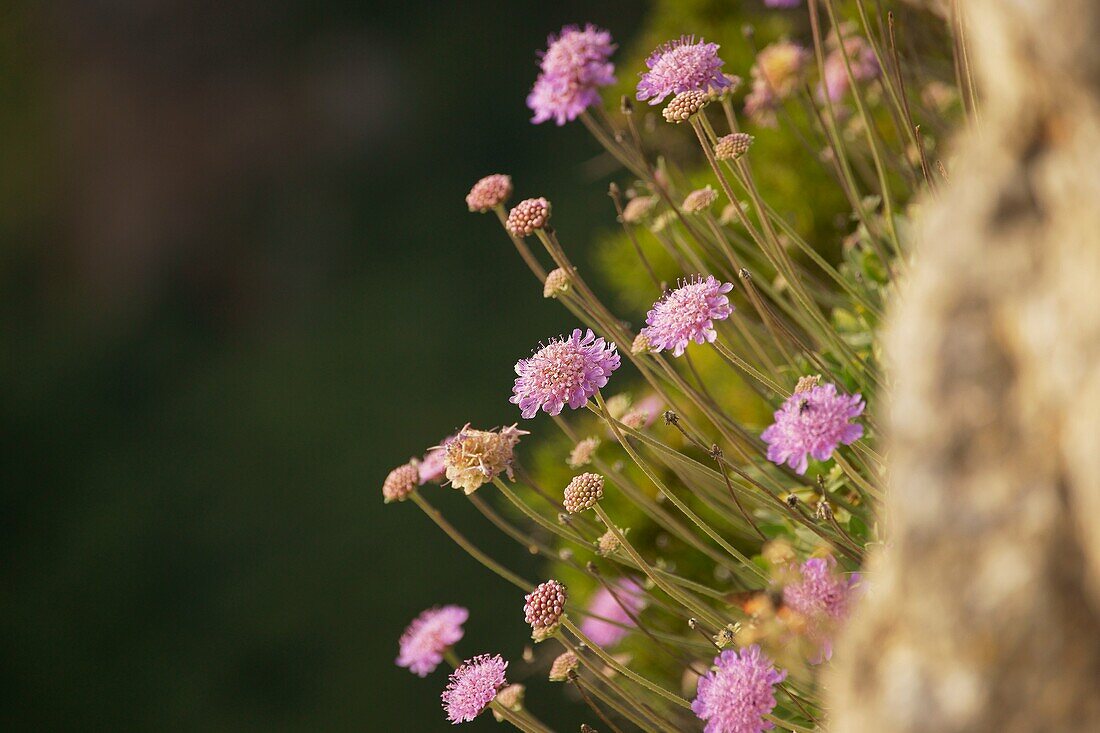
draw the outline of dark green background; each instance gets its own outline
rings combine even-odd
[[[436,602],[461,602],[473,612],[460,652],[498,651],[517,662],[526,637],[517,593],[462,555],[410,504],[382,506],[379,489],[386,472],[467,421],[486,428],[519,419],[509,395],[512,363],[542,339],[572,325],[566,313],[543,297],[492,219],[466,213],[463,198],[471,182],[492,171],[513,174],[519,196],[548,195],[564,239],[581,245],[592,230],[612,222],[597,150],[580,127],[531,126],[524,101],[545,36],[567,22],[597,21],[625,44],[638,28],[645,3],[499,1],[368,3],[90,0],[9,6],[0,11],[0,324],[2,328],[0,642],[0,726],[5,730],[277,730],[447,730],[437,699],[446,673],[421,680],[393,666],[397,636],[413,614]],[[533,690],[530,705],[542,716],[576,726],[579,710],[561,711],[559,691]],[[481,543],[534,576],[534,563],[488,533]],[[461,523],[472,518],[466,505],[441,489],[438,501]],[[467,729],[495,730],[488,716]]]

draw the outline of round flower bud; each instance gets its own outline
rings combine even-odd
[[[663,110],[663,115],[666,121],[677,124],[687,120],[705,107],[710,100],[707,92],[695,90],[678,93]]]
[[[502,174],[492,174],[481,179],[472,187],[466,198],[466,202],[470,211],[484,213],[507,201],[513,191],[512,182],[510,176]]]
[[[544,198],[529,198],[516,205],[510,212],[506,221],[506,227],[510,233],[518,237],[526,237],[545,227],[550,217],[551,210],[550,203]]]
[[[543,293],[545,298],[556,298],[570,290],[571,283],[569,274],[563,268],[557,268],[548,273],[544,285],[544,291]]]
[[[526,595],[524,609],[526,622],[530,624],[534,630],[551,629],[558,624],[563,613],[567,597],[565,586],[556,580],[549,580],[536,587],[532,593]]]
[[[575,653],[571,651],[567,651],[556,657],[552,664],[549,673],[549,681],[556,682],[563,682],[569,679],[570,673],[575,672],[579,666],[579,660]]]
[[[419,472],[416,466],[410,462],[392,470],[385,479],[382,490],[385,503],[404,500],[419,485]]]
[[[689,193],[685,198],[683,202],[682,207],[685,213],[694,214],[698,214],[702,213],[708,209],[717,201],[718,193],[709,185],[704,188],[695,190]]]
[[[734,133],[721,137],[714,146],[714,153],[716,158],[720,160],[736,160],[746,153],[754,140],[754,136],[744,133]]]
[[[523,710],[526,687],[522,684],[511,684],[499,691],[496,696],[495,702],[509,711],[514,712],[519,712]],[[493,715],[497,722],[503,722],[506,718],[499,712],[493,709]]]
[[[623,209],[622,217],[622,221],[626,223],[637,223],[641,221],[651,213],[659,200],[656,196],[636,196],[628,201]]]
[[[588,509],[592,507],[603,498],[604,479],[601,475],[593,473],[584,473],[573,478],[564,491],[564,506],[567,512],[574,514]]]

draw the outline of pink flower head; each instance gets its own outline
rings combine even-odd
[[[865,404],[858,393],[853,395],[839,394],[834,384],[824,384],[792,394],[774,414],[775,422],[762,433],[761,438],[768,444],[767,459],[779,465],[786,464],[800,474],[804,474],[808,466],[807,455],[819,461],[828,460],[839,444],[850,444],[863,435],[863,426],[849,421],[863,413]]]
[[[697,43],[694,36],[683,36],[679,39],[668,42],[654,50],[646,60],[647,71],[642,73],[637,88],[637,100],[648,100],[651,105],[659,104],[668,96],[689,91],[718,91],[730,86],[731,80],[722,73],[723,60],[718,57],[719,44],[707,43],[701,38]]]
[[[552,628],[558,624],[563,613],[567,597],[567,592],[565,586],[557,580],[551,579],[539,585],[529,594],[525,596],[524,612],[526,622],[531,625],[533,629]]]
[[[850,90],[850,82],[843,52],[837,47],[829,53],[824,62],[824,71],[822,80],[818,87],[818,98],[823,101],[826,97],[833,102],[839,102]],[[879,74],[879,67],[872,48],[861,36],[853,36],[846,39],[844,43],[853,78],[858,82],[869,81]]]
[[[765,7],[778,8],[791,8],[799,6],[803,0],[764,0]]]
[[[704,733],[760,733],[773,728],[774,724],[764,718],[777,706],[773,687],[786,678],[787,673],[776,669],[772,661],[762,653],[756,644],[738,651],[726,649],[714,661],[715,669],[700,678],[692,709],[698,717],[706,722]]]
[[[803,617],[807,623],[808,635],[819,644],[821,649],[818,661],[831,658],[831,638],[836,629],[848,618],[859,577],[857,573],[846,577],[837,571],[835,558],[831,557],[807,559],[799,569],[800,578],[797,582],[786,585],[783,590],[783,604]]]
[[[520,359],[514,367],[518,377],[514,382],[513,396],[509,401],[518,405],[524,418],[533,418],[540,408],[550,415],[558,415],[567,403],[572,410],[580,408],[601,388],[607,384],[609,376],[620,366],[620,359],[614,343],[607,344],[603,338],[597,338],[590,329],[582,335],[581,329],[575,329],[569,337],[559,337],[537,351],[529,359]]]
[[[614,67],[609,58],[615,48],[609,32],[588,23],[583,30],[571,25],[563,27],[560,36],[549,36],[547,50],[541,54],[540,72],[527,99],[527,105],[535,113],[531,122],[538,124],[552,118],[559,127],[574,119],[587,108],[599,102],[599,88],[615,82]]]
[[[441,482],[445,477],[445,462],[447,445],[457,436],[452,434],[440,442],[438,446],[431,448],[424,456],[417,465],[420,486],[430,482]]]
[[[503,174],[493,174],[484,177],[475,183],[466,197],[466,202],[471,212],[486,212],[506,202],[513,192],[513,186],[510,176]]]
[[[593,595],[587,607],[587,612],[601,618],[587,617],[581,624],[581,631],[598,645],[605,648],[615,645],[629,633],[627,627],[637,626],[631,616],[636,616],[645,608],[646,603],[641,586],[632,578],[624,578],[614,585],[614,593],[605,586],[601,586]]]
[[[640,330],[647,338],[652,349],[656,351],[671,350],[674,356],[681,356],[690,342],[702,343],[713,342],[717,337],[713,322],[728,318],[733,309],[726,294],[733,289],[732,283],[723,283],[710,276],[705,279],[694,276],[689,280],[680,282],[677,289],[667,292],[657,301],[647,315],[647,327]]]
[[[441,697],[449,721],[454,724],[472,721],[494,700],[499,690],[507,684],[505,672],[508,664],[500,655],[483,654],[465,661],[450,675],[449,682]]]
[[[421,612],[409,625],[401,636],[399,642],[399,654],[396,660],[398,666],[405,667],[418,676],[424,677],[431,673],[442,661],[444,652],[460,640],[464,634],[463,625],[468,618],[469,613],[467,609],[456,605],[449,605],[441,607],[437,606]]]

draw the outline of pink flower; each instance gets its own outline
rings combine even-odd
[[[767,459],[779,465],[785,463],[800,474],[804,474],[808,466],[808,455],[819,461],[828,460],[839,444],[852,444],[863,435],[863,426],[849,421],[863,413],[865,404],[858,393],[853,395],[839,394],[833,384],[823,384],[800,392],[796,391],[774,414],[775,422],[762,433],[761,438],[768,444]]]
[[[581,624],[581,631],[598,645],[605,648],[615,645],[629,633],[627,627],[637,626],[631,616],[636,616],[645,608],[646,603],[641,586],[634,579],[622,578],[614,587],[614,594],[605,586],[601,586],[593,595],[587,607],[588,612],[601,618],[588,617]]]
[[[681,281],[678,288],[668,292],[655,303],[647,315],[647,326],[640,331],[647,338],[651,348],[656,351],[671,350],[674,356],[681,356],[690,342],[702,343],[713,342],[717,337],[713,322],[728,318],[733,309],[726,294],[733,289],[732,283],[723,283],[710,276],[703,280],[694,276],[688,281]]]
[[[692,709],[701,720],[707,721],[704,729],[705,733],[760,733],[773,728],[774,724],[763,717],[777,706],[773,687],[786,678],[786,671],[777,671],[771,660],[761,652],[759,646],[753,645],[738,651],[726,649],[714,661],[715,669],[700,678],[696,697],[692,703]]]
[[[800,566],[800,580],[783,588],[783,604],[806,619],[808,636],[821,646],[818,661],[831,658],[831,637],[849,615],[859,577],[857,573],[846,577],[837,571],[835,558],[810,558]]]
[[[424,677],[431,673],[442,661],[444,652],[460,640],[464,634],[463,625],[468,618],[469,613],[467,609],[456,605],[449,605],[441,607],[437,606],[421,612],[409,625],[401,636],[399,642],[399,654],[396,660],[398,666],[405,667],[418,676]]]
[[[637,100],[648,100],[651,105],[660,104],[667,96],[690,91],[721,90],[732,83],[722,72],[723,61],[717,56],[718,44],[706,43],[702,38],[697,43],[694,36],[683,36],[679,39],[668,42],[654,50],[646,60],[647,71],[642,73],[637,88]]]
[[[513,192],[513,186],[510,176],[503,174],[492,174],[481,179],[475,183],[466,197],[466,202],[471,212],[486,212],[506,202]]]
[[[514,367],[518,377],[514,383],[513,396],[509,401],[518,405],[524,418],[533,418],[540,408],[550,415],[558,415],[567,403],[571,409],[579,409],[601,388],[606,385],[610,376],[621,364],[614,342],[608,345],[603,338],[596,338],[591,329],[582,335],[581,329],[575,329],[568,338],[557,338],[537,351],[529,359],[520,359]]]
[[[535,112],[531,122],[538,124],[552,118],[558,126],[574,119],[587,108],[599,102],[599,88],[615,82],[614,67],[609,58],[615,47],[608,32],[589,24],[582,30],[575,26],[564,26],[559,37],[551,35],[548,40],[548,49],[541,55],[540,72],[527,99],[527,106]]]
[[[441,697],[449,721],[455,724],[472,721],[495,699],[497,692],[507,684],[505,673],[508,663],[499,655],[482,654],[466,661],[450,675],[449,682]]]
[[[551,579],[539,585],[529,594],[525,596],[524,612],[526,622],[531,625],[533,629],[545,629],[554,627],[558,624],[563,613],[567,597],[567,592],[565,586],[557,580]]]
[[[765,6],[775,8],[791,8],[799,6],[803,0],[764,0]]]
[[[825,58],[823,78],[818,87],[818,98],[823,101],[826,97],[833,102],[838,102],[848,93],[850,86],[844,55],[840,49],[836,48]],[[861,36],[852,36],[845,40],[845,46],[852,74],[857,82],[869,81],[879,74],[879,67],[872,48]]]
[[[441,482],[445,477],[445,462],[447,445],[457,436],[452,434],[440,442],[438,446],[431,448],[424,456],[417,465],[420,486],[429,482]]]

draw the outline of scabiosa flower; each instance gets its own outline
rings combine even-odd
[[[682,203],[682,207],[685,213],[696,214],[702,213],[708,209],[717,201],[718,193],[709,184],[703,188],[694,190],[687,195]]]
[[[452,435],[444,439],[436,446],[430,449],[416,465],[419,478],[418,484],[422,485],[431,482],[436,482],[444,480],[446,467],[445,465],[446,447],[456,436]]]
[[[574,119],[590,106],[599,102],[598,88],[615,83],[614,66],[608,59],[616,47],[612,42],[610,33],[590,24],[582,30],[575,26],[565,26],[558,37],[551,35],[548,40],[548,48],[542,55],[539,74],[527,100],[527,105],[535,113],[531,121],[536,124],[552,119],[560,126]]]
[[[594,455],[600,444],[599,438],[591,436],[576,443],[572,450],[567,460],[567,465],[571,468],[575,469],[590,463]]]
[[[383,484],[382,491],[385,503],[396,501],[403,501],[416,487],[419,483],[419,473],[416,465],[411,462],[394,469],[388,474]]]
[[[605,648],[613,646],[623,639],[629,632],[627,628],[636,626],[634,619],[646,606],[643,588],[632,578],[623,578],[613,585],[613,591],[602,585],[593,595],[588,604],[587,609],[592,616],[585,618],[581,625],[581,630],[596,644]]]
[[[692,709],[698,717],[706,722],[704,733],[759,733],[773,728],[775,724],[763,718],[777,706],[773,687],[786,678],[786,671],[777,671],[771,660],[761,653],[759,646],[753,645],[739,651],[725,650],[714,661],[715,669],[700,678],[696,697],[692,703]]]
[[[710,99],[707,93],[699,91],[688,91],[677,94],[669,103],[661,113],[667,122],[678,124],[689,119],[700,111],[709,103]]]
[[[791,395],[774,414],[774,423],[763,432],[761,438],[768,444],[767,459],[779,465],[785,463],[799,474],[804,474],[808,466],[808,455],[819,461],[828,460],[839,444],[850,444],[862,436],[863,426],[849,421],[863,413],[865,404],[859,394],[849,395],[839,393],[833,384],[822,384]]]
[[[754,137],[745,133],[733,133],[724,136],[717,141],[714,147],[715,157],[720,160],[736,160],[746,153],[754,140]]]
[[[520,359],[515,366],[516,377],[511,402],[518,405],[524,418],[533,418],[540,408],[550,415],[558,415],[567,403],[571,409],[579,409],[601,388],[606,385],[610,376],[620,365],[620,359],[614,343],[607,344],[603,338],[597,338],[590,329],[582,335],[581,329],[575,329],[570,336],[557,338],[537,351],[529,359]]]
[[[510,233],[518,237],[526,237],[545,227],[550,217],[551,210],[550,203],[544,198],[530,198],[522,201],[510,211],[506,220],[506,227]]]
[[[619,537],[612,529],[608,529],[596,540],[597,553],[602,556],[609,556],[615,553],[621,545]],[[625,533],[626,530],[620,529],[619,533]]]
[[[484,213],[507,201],[514,190],[510,176],[503,174],[492,174],[481,179],[472,187],[466,198],[466,202],[470,211]]]
[[[603,496],[604,479],[601,475],[594,473],[583,473],[573,478],[564,490],[564,507],[568,513],[572,514],[584,511],[594,506]]]
[[[845,64],[844,52],[838,47],[831,51],[824,61],[823,77],[818,87],[818,98],[823,102],[826,98],[833,102],[839,102],[850,90],[850,82]],[[862,36],[852,36],[843,41],[853,76],[857,82],[869,81],[879,74],[879,65],[872,49]]]
[[[564,293],[568,292],[571,286],[571,282],[569,274],[563,268],[556,268],[547,274],[544,284],[544,289],[543,294],[545,298],[557,298]]]
[[[698,91],[705,92],[710,89],[720,90],[730,85],[730,81],[722,72],[723,61],[718,56],[719,44],[707,43],[702,39],[696,41],[694,36],[684,36],[679,39],[666,43],[654,50],[646,60],[647,71],[642,73],[637,88],[637,100],[648,100],[651,105],[660,104],[667,96],[688,91]]]
[[[753,82],[752,89],[745,101],[745,112],[751,118],[764,126],[774,126],[775,122],[774,112],[779,102],[791,95],[799,86],[808,55],[804,47],[789,41],[779,41],[764,48],[758,55],[751,72]]]
[[[846,577],[837,571],[835,558],[828,556],[811,558],[805,561],[798,570],[798,580],[785,586],[783,590],[783,604],[806,620],[808,636],[820,645],[818,661],[831,658],[832,649],[831,636],[848,617],[859,578],[857,573]]]
[[[422,612],[409,625],[399,639],[399,654],[396,660],[396,665],[408,668],[411,672],[421,677],[427,676],[442,662],[444,652],[460,640],[464,634],[463,625],[469,617],[468,609],[455,605],[448,605],[442,607],[436,606]]]
[[[559,655],[553,662],[550,669],[548,677],[549,681],[556,682],[563,682],[569,679],[570,674],[576,670],[579,666],[579,660],[575,653],[571,651],[566,651]]]
[[[732,283],[722,283],[710,275],[704,280],[701,275],[679,283],[679,288],[668,292],[656,302],[647,315],[647,326],[641,331],[654,351],[671,350],[676,357],[680,357],[690,342],[702,343],[713,342],[717,337],[713,322],[728,318],[733,309],[726,294],[733,289]]]
[[[472,721],[492,703],[500,689],[507,685],[506,674],[507,662],[499,655],[482,654],[467,660],[450,675],[449,682],[441,697],[449,721],[455,724]]]
[[[501,428],[498,432],[471,429],[468,424],[447,443],[444,460],[446,476],[454,488],[461,489],[467,494],[471,494],[484,484],[502,473],[512,479],[512,464],[514,457],[514,448],[521,436],[530,434],[513,426]]]
[[[549,580],[537,586],[530,594],[525,595],[524,613],[526,622],[531,625],[533,630],[550,629],[558,624],[563,613],[567,597],[566,587],[557,580]]]

